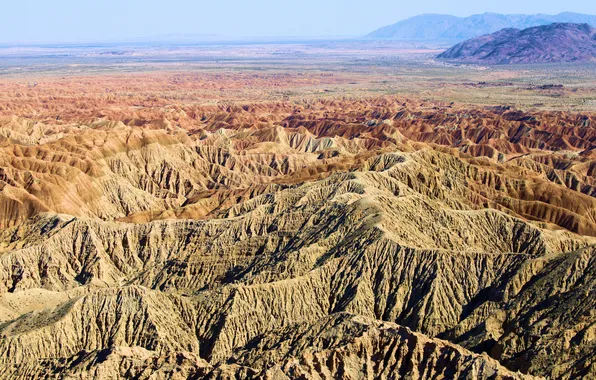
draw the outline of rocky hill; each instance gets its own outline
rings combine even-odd
[[[492,13],[478,14],[467,17],[458,17],[450,15],[430,14],[419,15],[379,29],[371,33],[366,37],[373,38],[411,40],[463,40],[493,33],[502,29],[509,28],[524,29],[535,26],[547,25],[553,23],[586,23],[596,28],[596,16],[565,12],[557,15],[507,15]]]
[[[514,29],[505,29],[489,35],[479,37],[457,44],[438,56],[438,58],[453,61],[469,63],[500,64],[514,64],[572,62],[583,62],[596,61],[596,29],[586,24],[554,23],[549,25],[534,27],[522,30]]]
[[[323,378],[371,379],[424,378],[530,379],[540,375],[559,379],[596,376],[596,193],[596,114],[555,111],[521,111],[511,107],[473,107],[393,97],[281,101],[160,104],[150,98],[147,107],[139,107],[128,89],[123,101],[102,92],[103,104],[88,97],[74,103],[52,94],[38,106],[39,96],[21,96],[0,111],[14,115],[0,118],[0,378],[278,379]],[[24,94],[35,94],[18,83],[8,83]]]

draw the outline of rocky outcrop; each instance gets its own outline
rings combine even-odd
[[[555,23],[550,25],[538,26],[520,30],[512,28],[506,28],[494,33],[465,41],[454,46],[438,56],[438,58],[453,61],[469,63],[498,64],[520,64],[543,63],[572,62],[588,62],[596,60],[596,29],[587,24]]]
[[[441,377],[465,378],[522,379],[532,377],[509,371],[487,356],[475,354],[448,342],[430,338],[397,325],[348,314],[341,313],[332,315],[312,325],[298,324],[257,337],[246,346],[237,350],[226,363],[211,365],[190,352],[175,352],[165,355],[139,347],[112,347],[102,350],[82,352],[65,360],[59,361],[44,359],[38,361],[4,366],[0,373],[4,376],[49,376],[60,374],[70,379],[102,378],[115,379],[135,377],[140,379],[155,378],[159,379],[174,378],[180,379],[193,378],[224,379],[243,378],[266,379],[329,378],[361,378],[370,379],[403,377],[423,379]]]
[[[162,121],[92,122],[63,125],[37,124],[18,118],[4,119],[0,163],[0,377],[17,378],[353,378],[521,378],[543,376],[567,378],[594,375],[594,266],[596,222],[592,116],[558,112],[530,113],[509,109],[430,108],[390,98],[372,101],[324,100],[297,105],[290,103],[205,106],[176,113],[180,125]],[[203,123],[190,127],[184,113]]]
[[[567,263],[560,259],[579,251],[590,257],[594,240],[559,231],[544,230],[498,211],[453,210],[442,201],[416,191],[399,180],[412,158],[381,157],[370,162],[366,172],[333,175],[326,179],[254,197],[229,209],[224,217],[200,221],[158,221],[141,225],[46,215],[4,231],[0,283],[9,294],[23,297],[19,303],[27,304],[40,286],[55,292],[46,294],[48,300],[30,311],[17,307],[15,300],[8,299],[2,309],[9,311],[3,324],[0,354],[9,368],[22,371],[17,364],[41,357],[68,360],[84,352],[98,352],[113,347],[142,347],[160,358],[176,352],[195,352],[213,368],[212,372],[245,370],[256,375],[265,370],[301,374],[320,371],[312,360],[321,360],[335,348],[320,356],[309,353],[306,365],[289,362],[274,368],[233,359],[244,348],[250,357],[256,338],[286,336],[281,331],[299,323],[304,329],[336,314],[345,312],[406,326],[429,336],[444,336],[474,350],[484,351],[515,367],[514,357],[521,354],[538,358],[539,350],[525,344],[508,345],[510,339],[526,340],[527,329],[489,338],[481,334],[468,342],[464,337],[475,336],[477,327],[488,323],[499,332],[522,317],[528,306],[511,306],[524,303],[525,292],[542,274],[549,260],[554,260],[549,274]],[[461,352],[448,362],[423,356],[416,359],[418,375],[443,371],[487,377],[502,370],[482,359],[458,359]],[[560,290],[549,296],[572,308],[574,298],[561,287],[570,280],[561,279]],[[541,374],[558,370],[558,361],[541,367],[519,367],[524,373]],[[380,358],[373,356],[338,359],[348,367]],[[578,373],[589,370],[588,362],[574,361],[570,365]],[[373,368],[362,376],[375,376],[386,367]],[[544,345],[563,344],[560,337],[545,341]],[[401,369],[399,356],[386,359]],[[582,288],[573,286],[569,289],[581,298]],[[500,343],[514,351],[500,353]],[[352,349],[343,348],[337,352],[338,358]],[[308,347],[298,341],[287,346]],[[381,340],[380,350],[392,341]],[[505,316],[494,321],[491,313]],[[577,270],[587,275],[585,264]],[[53,295],[67,294],[67,300]]]
[[[4,119],[4,125],[17,141],[0,146],[0,228],[11,227],[43,212],[140,223],[160,219],[206,219],[223,214],[236,203],[289,186],[326,177],[336,172],[363,170],[386,152],[408,153],[432,149],[453,157],[448,160],[441,154],[419,153],[413,155],[414,160],[422,160],[416,169],[430,173],[408,178],[406,184],[444,199],[451,199],[449,187],[456,177],[469,194],[457,208],[495,208],[522,218],[540,221],[583,234],[596,235],[593,168],[589,152],[593,150],[594,130],[590,126],[595,116],[569,114],[558,112],[526,113],[510,109],[426,109],[418,105],[380,99],[375,104],[352,102],[335,103],[324,101],[300,108],[282,104],[262,105],[258,108],[236,109],[227,114],[221,109],[203,109],[205,123],[199,128],[176,128],[153,124],[143,127],[129,126],[122,123],[95,122],[90,125],[56,126],[35,124],[19,118]],[[271,118],[268,124],[246,125],[263,114]],[[424,181],[443,176],[441,185],[429,189]],[[431,166],[437,166],[440,173],[432,173]],[[330,110],[338,114],[331,118]]]

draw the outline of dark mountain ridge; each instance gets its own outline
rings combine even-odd
[[[438,56],[439,59],[468,63],[495,64],[551,63],[562,62],[586,62],[596,59],[596,30],[587,24],[557,23],[544,26],[533,27],[522,30],[511,28],[503,29],[495,33],[467,40],[454,46]]]

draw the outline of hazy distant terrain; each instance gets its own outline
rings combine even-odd
[[[344,41],[320,41],[256,43],[224,43],[163,45],[150,43],[85,45],[46,45],[23,47],[0,47],[0,78],[13,80],[27,88],[46,76],[65,77],[111,74],[129,74],[156,72],[191,72],[227,75],[246,74],[284,75],[295,73],[322,78],[326,84],[285,88],[274,86],[262,88],[259,92],[249,88],[221,86],[218,98],[223,102],[233,93],[234,98],[270,100],[283,95],[295,100],[307,97],[368,96],[397,94],[423,97],[439,101],[446,99],[468,104],[517,105],[526,108],[584,110],[596,110],[596,93],[593,79],[596,74],[596,64],[527,65],[520,67],[474,67],[456,66],[434,58],[452,45],[443,43],[367,40]],[[540,89],[539,85],[562,84],[562,88]],[[341,79],[341,83],[327,83],[329,79]],[[205,96],[198,87],[195,96]]]
[[[553,23],[586,23],[596,28],[596,16],[566,12],[555,15],[538,14],[534,15],[508,15],[492,13],[477,14],[467,17],[458,17],[450,15],[430,14],[425,14],[413,17],[379,29],[372,32],[367,37],[371,38],[417,40],[463,40],[492,33],[505,28],[515,28],[520,29]]]

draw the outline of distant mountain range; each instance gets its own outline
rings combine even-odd
[[[366,36],[370,38],[414,40],[463,40],[493,33],[505,28],[511,28],[524,29],[535,26],[545,25],[553,23],[586,23],[596,28],[596,16],[566,12],[555,15],[546,15],[542,14],[530,15],[507,15],[492,13],[479,14],[466,17],[458,17],[450,15],[428,14],[419,15],[379,29]]]
[[[467,63],[499,64],[522,63],[586,62],[584,61],[596,60],[596,29],[587,24],[555,23],[521,30],[510,28],[503,29],[495,33],[474,38],[458,44],[439,55],[437,58]]]

